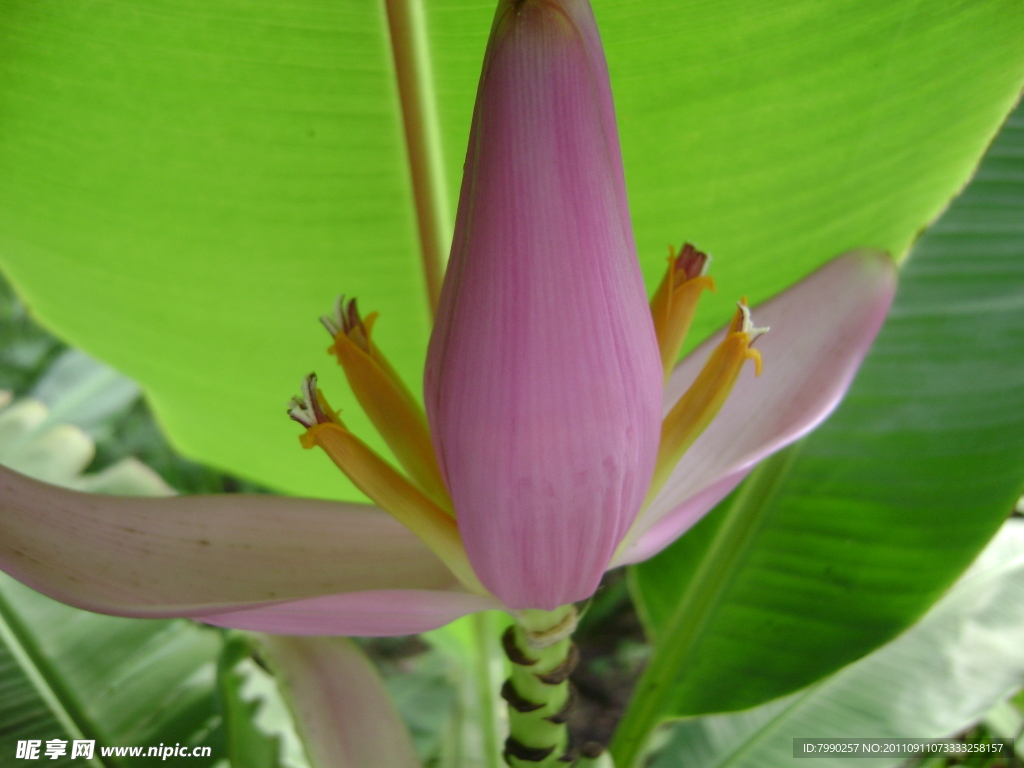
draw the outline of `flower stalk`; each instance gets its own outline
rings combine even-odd
[[[509,627],[501,641],[512,666],[512,673],[500,692],[509,707],[509,734],[504,751],[505,761],[513,768],[545,768],[573,762],[566,723],[573,704],[573,693],[568,679],[578,662],[578,651],[571,639],[577,616],[574,606],[566,606],[555,611],[529,611],[520,616],[526,625],[518,622]]]
[[[590,742],[582,747],[580,751],[580,756],[574,764],[574,768],[615,768],[615,763],[610,753],[601,744],[594,742]]]

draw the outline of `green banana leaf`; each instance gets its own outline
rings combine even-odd
[[[65,757],[47,761],[47,765],[87,765],[101,767],[150,765],[154,758],[122,756],[101,756],[101,747],[146,747],[176,744],[211,747],[211,757],[189,757],[189,765],[211,766],[226,753],[216,693],[215,665],[221,645],[219,633],[186,620],[148,621],[115,618],[84,612],[59,604],[0,574],[0,762],[14,761],[18,740],[42,740],[41,757],[47,739],[67,740]],[[69,760],[74,739],[96,740],[93,761]]]
[[[894,306],[848,395],[834,415],[811,436],[761,465],[738,491],[681,540],[633,571],[636,593],[657,648],[615,740],[625,766],[660,718],[744,709],[808,685],[889,640],[922,615],[972,559],[1012,509],[1024,485],[1024,237],[1024,106],[1013,114],[964,193],[920,239],[904,269]]]
[[[415,391],[418,387],[430,324],[421,251],[435,267],[447,246],[474,91],[495,0],[249,3],[234,0],[56,3],[11,0],[0,5],[0,264],[40,318],[62,336],[140,381],[177,446],[194,457],[293,494],[358,498],[324,457],[303,453],[282,408],[303,375],[313,369],[351,427],[382,450],[324,351],[329,341],[315,323],[339,292],[359,297],[364,311],[381,311],[376,339]],[[650,282],[663,267],[667,244],[689,238],[713,253],[719,290],[695,326],[694,342],[723,321],[742,293],[756,301],[776,293],[837,253],[860,245],[901,253],[967,179],[1024,84],[1024,6],[1014,0],[927,3],[838,0],[751,1],[595,0],[617,98],[626,171],[641,258]],[[417,212],[428,235],[418,240]]]
[[[1024,677],[1024,521],[1014,520],[1008,522],[966,575],[919,622],[895,640],[830,677],[795,694],[743,712],[694,718],[680,723],[651,768],[792,768],[794,738],[938,738],[951,736],[980,720],[990,709],[1013,694]],[[822,768],[886,768],[902,764],[902,758],[881,755],[862,759],[843,757],[817,757],[805,764]]]

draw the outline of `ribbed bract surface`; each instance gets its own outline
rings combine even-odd
[[[606,66],[590,6],[582,0],[503,2],[497,12],[478,93],[452,251],[428,355],[425,398],[432,436],[472,565],[485,585],[511,608],[550,608],[589,597],[641,504],[651,477],[659,436],[662,384],[660,359],[633,242]]]

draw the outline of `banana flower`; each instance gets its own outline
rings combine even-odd
[[[895,289],[895,269],[886,254],[850,251],[753,311],[741,300],[731,324],[675,365],[701,292],[713,288],[705,255],[689,245],[671,257],[664,279],[648,304],[636,256],[607,69],[594,18],[586,0],[501,0],[494,22],[478,91],[451,256],[427,356],[424,411],[372,340],[375,316],[361,317],[355,302],[342,302],[324,322],[333,338],[332,352],[402,469],[397,469],[350,432],[310,376],[289,411],[306,429],[301,443],[322,449],[378,506],[265,496],[209,496],[133,499],[92,495],[50,487],[4,469],[0,478],[0,568],[47,595],[84,609],[135,617],[189,616],[220,626],[287,634],[387,635],[420,632],[484,608],[550,609],[589,597],[606,569],[643,560],[666,547],[730,492],[761,459],[811,430],[838,404],[885,317]]]

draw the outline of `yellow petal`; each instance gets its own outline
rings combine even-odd
[[[318,445],[361,491],[415,534],[439,557],[469,590],[484,595],[489,594],[479,581],[469,562],[457,524],[453,517],[431,500],[360,439],[350,432],[317,388],[315,375],[309,375],[303,383],[303,397],[293,399],[289,412],[292,418],[307,427],[299,442],[308,449]]]
[[[453,510],[451,501],[437,463],[424,411],[372,340],[372,328],[377,316],[374,312],[362,322],[353,299],[345,306],[339,305],[337,316],[330,327],[336,342],[327,350],[335,354],[358,401],[377,430],[416,485],[435,503],[451,515]]]
[[[487,594],[470,566],[455,520],[396,471],[389,464],[358,438],[342,426],[334,423],[324,423],[311,426],[301,438],[304,447],[320,446],[362,492],[388,512],[420,538],[440,557],[467,588],[480,594]]]
[[[716,291],[713,278],[702,274],[709,257],[687,243],[677,258],[670,247],[670,256],[667,270],[651,301],[651,310],[666,378],[668,377],[678,357],[693,319],[701,293],[705,290]]]
[[[712,421],[726,401],[733,388],[744,363],[748,360],[754,361],[756,375],[760,375],[762,362],[759,351],[750,348],[750,342],[768,329],[755,329],[751,324],[745,301],[740,304],[726,336],[711,354],[697,378],[672,408],[663,421],[661,439],[654,477],[647,498],[648,502],[659,491],[674,467],[685,452]]]

